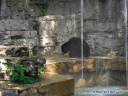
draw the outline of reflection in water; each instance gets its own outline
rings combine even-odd
[[[125,43],[126,51],[125,49],[126,55],[126,63],[125,61],[126,67],[126,71],[124,70],[119,70],[115,68],[116,69],[112,70],[114,68],[112,68],[113,66],[111,61],[112,60],[111,56],[116,54],[113,51],[113,41],[112,39],[110,51],[111,52],[110,56],[111,60],[109,60],[107,62],[107,67],[104,67],[104,63],[102,59],[100,58],[95,59],[95,70],[94,74],[92,71],[92,74],[96,76],[93,77],[96,79],[92,80],[95,82],[96,87],[92,88],[81,88],[75,90],[76,96],[85,96],[86,93],[86,96],[105,96],[107,93],[107,95],[114,94],[125,94],[123,93],[128,92],[128,90],[124,89],[124,87],[118,86],[112,86],[112,84],[115,85],[119,83],[120,83],[120,79],[121,79],[121,84],[124,79],[124,85],[126,85],[126,81],[127,81],[128,81],[128,72],[127,74],[128,67],[128,63],[127,59],[128,61],[127,50],[128,50],[127,43],[127,34],[128,36],[127,31],[127,0],[124,0],[125,5],[124,8],[125,24],[125,28],[126,32],[125,37],[126,35]],[[84,70],[83,66],[84,64],[83,59],[83,55],[81,55],[82,59],[81,57],[82,63],[81,61],[82,67],[82,79],[80,79],[81,83],[82,83],[84,79],[86,82],[83,83],[85,83],[89,81],[91,80],[87,80],[88,74],[90,75],[89,72],[85,71]],[[108,10],[108,19],[110,23],[111,21],[111,15],[112,11],[111,9],[113,2],[113,0],[107,0],[108,2],[107,1],[108,7],[107,6]],[[81,0],[81,36],[83,39],[83,0]],[[96,5],[97,12],[96,19],[97,17],[97,22],[99,22],[99,1],[97,0],[97,7]],[[123,75],[122,74],[126,76],[123,76],[123,78],[119,78]],[[105,87],[101,86],[102,84],[106,86]],[[83,48],[81,52],[83,53]],[[98,88],[97,85],[100,85]],[[127,82],[127,86],[128,86],[128,82]],[[80,85],[83,87],[82,84]],[[83,44],[83,42],[80,43]],[[115,65],[118,66],[118,65],[119,64]],[[97,27],[99,27],[98,25]],[[110,86],[111,84],[111,88]]]
[[[110,86],[110,83],[111,81],[110,80],[112,80],[110,79],[111,77],[110,77],[110,71],[111,71],[111,60],[107,59],[106,61],[105,59],[103,60],[103,59],[96,59],[96,77],[98,77],[99,79],[97,79],[97,81],[98,82],[97,85],[102,85],[101,82],[107,86]],[[102,81],[104,81],[102,82]],[[104,82],[104,83],[103,83]]]
[[[127,0],[124,0],[124,6],[125,4],[124,9],[125,23],[125,33],[126,31],[125,36],[125,49],[126,63],[126,76],[127,86],[128,88],[128,71],[127,73],[128,69],[128,55],[127,50],[128,52],[128,47],[127,42],[128,44],[127,39],[127,34],[128,36],[127,31]]]
[[[82,67],[81,74],[82,79],[84,79],[83,75],[84,76],[83,68],[84,66],[84,62],[83,49],[83,7],[84,3],[83,0],[81,0],[81,4],[80,2],[81,6],[81,62],[82,66],[80,67]],[[81,80],[81,85],[83,82],[82,81],[84,80]],[[82,87],[83,87],[83,86],[82,85]]]

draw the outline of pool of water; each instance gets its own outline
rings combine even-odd
[[[94,87],[82,88],[76,88],[75,91],[75,96],[128,96],[128,87],[118,86],[98,86]]]

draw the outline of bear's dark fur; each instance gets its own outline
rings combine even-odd
[[[81,38],[73,37],[68,41],[69,42],[64,43],[61,47],[62,52],[64,53],[68,53],[69,51],[69,57],[81,57]],[[83,55],[84,57],[88,57],[90,54],[90,48],[87,42],[84,40],[83,43]]]

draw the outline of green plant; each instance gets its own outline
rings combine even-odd
[[[42,4],[41,8],[40,9],[40,16],[44,16],[47,10],[48,6],[47,2],[46,4]]]
[[[13,65],[9,64],[4,64],[9,72],[10,72],[11,75],[13,73],[11,72],[13,68]]]
[[[27,67],[26,69],[23,65],[19,64],[13,64],[13,68],[11,65],[10,67],[11,77],[10,75],[10,80],[15,83],[27,84],[31,84],[35,82],[35,79],[32,77],[25,76],[25,72],[27,72]]]
[[[38,69],[38,74],[40,75],[44,72],[46,68],[43,66]]]

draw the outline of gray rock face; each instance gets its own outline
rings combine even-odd
[[[104,0],[93,0],[95,1],[89,0],[84,0],[84,27],[83,25],[84,33],[84,37],[87,41],[91,47],[91,54],[94,55],[124,55],[124,49],[125,41],[124,43],[125,38],[124,37],[125,31],[124,16],[123,11],[124,13],[124,3],[123,1],[111,0],[105,0],[105,2],[102,1]],[[47,16],[41,17],[39,18],[40,24],[40,29],[39,34],[40,32],[40,38],[44,38],[41,41],[42,46],[44,46],[48,43],[49,43],[53,46],[55,41],[54,41],[55,39],[58,43],[59,48],[57,52],[61,53],[60,48],[60,46],[66,42],[72,37],[79,37],[81,36],[81,32],[80,11],[80,1],[78,0],[74,0],[76,1],[71,0],[64,2],[58,0],[54,0],[54,1],[51,0],[48,2],[49,6],[47,12],[46,11]],[[46,41],[47,43],[43,43]],[[57,7],[56,5],[57,2]]]
[[[37,1],[35,4],[32,0],[32,2],[27,2],[30,0],[16,0],[18,1],[13,0],[5,2],[5,0],[2,0],[1,5],[1,13],[0,15],[2,20],[0,22],[0,44],[4,45],[15,44],[19,44],[29,46],[34,46],[38,44],[43,47],[44,47],[44,49],[43,53],[46,54],[60,54],[61,52],[60,46],[66,42],[72,37],[80,37],[81,35],[81,27],[80,16],[81,18],[80,9],[80,0],[48,0],[45,4],[41,2]],[[84,37],[89,44],[91,48],[91,54],[94,55],[124,55],[125,35],[125,31],[124,10],[124,1],[118,0],[84,0],[84,17],[83,15],[84,21],[83,20],[84,26],[83,25],[84,32]],[[10,36],[16,36],[16,35],[20,36],[23,38],[18,38],[14,40],[10,39]],[[44,6],[42,5],[48,5],[45,9],[45,10],[40,6]],[[33,23],[33,19],[36,19],[38,24]],[[44,16],[40,15],[42,14],[46,16]],[[31,43],[27,42],[30,41]]]

